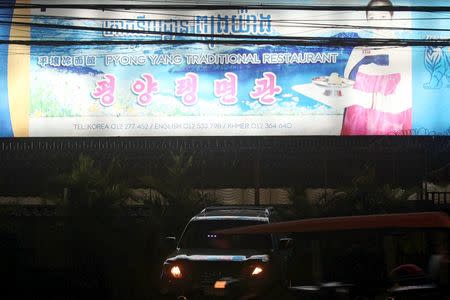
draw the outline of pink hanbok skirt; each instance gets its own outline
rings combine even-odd
[[[341,131],[341,135],[395,135],[399,134],[404,135],[410,135],[412,126],[412,108],[408,109],[399,113],[384,112],[369,108],[365,108],[358,105],[349,106],[345,111],[344,116],[343,126]],[[369,93],[380,93],[386,95],[390,95],[394,94],[397,86],[401,79],[401,75],[397,73],[382,75],[370,75],[358,72],[356,76],[354,88]],[[401,100],[401,95],[398,95],[399,99],[392,98],[392,101]]]

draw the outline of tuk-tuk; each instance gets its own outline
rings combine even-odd
[[[426,212],[422,213],[406,213],[306,219],[222,230],[221,234],[289,233],[295,241],[294,254],[292,258],[290,274],[291,284],[289,288],[291,296],[300,299],[450,299],[448,284],[448,243],[450,220],[447,214],[438,212]]]

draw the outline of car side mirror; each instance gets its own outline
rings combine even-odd
[[[291,238],[283,238],[279,240],[279,248],[283,250],[285,250],[293,248],[294,244],[294,240]]]
[[[170,236],[169,236],[165,238],[165,244],[167,248],[171,250],[175,249],[177,245],[177,241],[176,237]]]

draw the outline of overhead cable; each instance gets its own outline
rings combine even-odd
[[[171,5],[165,4],[32,4],[18,3],[14,5],[4,4],[0,4],[0,9],[10,9],[14,8],[23,9],[79,9],[96,10],[119,9],[132,10],[137,9],[160,10],[246,10],[250,9],[267,10],[292,10],[315,11],[366,11],[368,6],[332,5],[275,5],[271,4],[251,5],[232,5],[190,4],[176,4]],[[377,6],[369,8],[372,11],[395,11],[418,12],[450,12],[450,6]]]
[[[90,46],[115,45],[171,45],[206,44],[241,45],[276,45],[311,46],[346,47],[347,46],[376,46],[380,47],[393,46],[405,47],[410,46],[425,46],[442,47],[450,45],[450,39],[379,39],[355,38],[347,39],[327,37],[328,38],[311,38],[307,37],[290,40],[282,39],[273,39],[269,37],[261,38],[233,39],[225,40],[221,39],[213,40],[209,39],[185,40],[88,40],[84,41],[80,40],[18,40],[14,39],[10,40],[0,40],[0,44],[6,44],[46,46],[58,47],[82,45]]]

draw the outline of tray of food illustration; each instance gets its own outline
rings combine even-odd
[[[314,84],[328,88],[333,88],[337,89],[349,87],[354,85],[355,83],[354,81],[349,79],[343,78],[337,73],[333,73],[328,76],[321,76],[313,78],[312,81]]]

